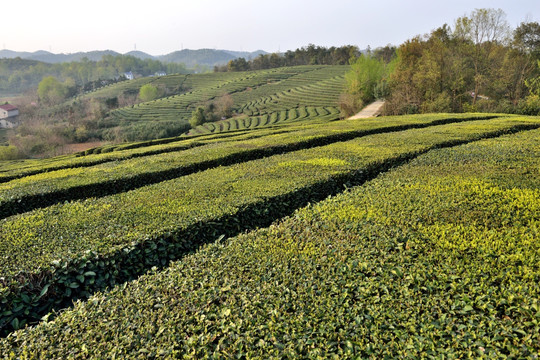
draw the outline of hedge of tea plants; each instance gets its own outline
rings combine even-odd
[[[169,152],[173,152],[207,144],[227,140],[241,140],[264,136],[269,134],[289,131],[285,129],[264,129],[266,130],[255,133],[249,133],[246,131],[239,131],[221,134],[214,134],[194,136],[187,137],[183,136],[147,141],[102,146],[97,148],[93,148],[79,153],[38,160],[33,159],[27,160],[8,161],[0,163],[0,183],[7,182],[19,178],[51,171],[80,167],[88,167],[107,162],[118,161],[137,157],[153,155]]]
[[[310,119],[291,124],[283,123],[270,128],[260,129],[255,133],[248,130],[242,130],[232,131],[228,133],[202,134],[187,137],[183,136],[153,140],[102,146],[78,153],[45,159],[32,159],[0,162],[0,183],[23,177],[50,171],[79,167],[86,167],[111,161],[125,160],[131,158],[181,150],[210,143],[223,141],[224,139],[240,141],[246,139],[284,132],[310,128],[316,130],[325,120],[315,119]],[[408,121],[419,123],[433,121],[449,122],[454,120],[479,119],[496,117],[496,115],[476,114],[430,114],[428,115],[417,115],[413,117],[408,117]],[[347,124],[345,121],[339,124]]]
[[[410,117],[388,118],[383,122],[373,120],[363,121],[354,120],[328,123],[313,127],[291,128],[286,132],[281,131],[243,134],[232,137],[208,137],[195,140],[185,140],[142,148],[129,149],[119,152],[87,157],[56,161],[54,167],[48,166],[41,168],[51,170],[66,167],[60,170],[40,172],[40,168],[32,170],[39,173],[0,184],[0,218],[70,200],[109,195],[134,189],[142,186],[175,178],[217,166],[222,166],[286,152],[332,143],[370,134],[403,130],[408,128],[486,118],[484,117]],[[25,169],[24,174],[28,174],[29,169]]]
[[[540,129],[518,133],[427,152],[363,185],[300,210],[277,224],[209,245],[173,263],[164,271],[156,271],[106,293],[98,293],[52,321],[15,333],[0,341],[0,352],[7,358],[266,358],[317,358],[354,359],[358,358],[535,359],[540,352],[540,237]],[[438,129],[410,130],[399,134],[371,136],[373,146],[376,138],[388,137],[381,150],[413,143],[445,134],[454,139],[458,132],[442,126]],[[351,159],[328,151],[326,160],[301,158],[278,161],[290,170],[309,166],[307,162],[330,165]],[[350,142],[341,149],[345,153],[353,148],[370,148],[365,142]],[[461,131],[471,131],[467,124],[460,124]]]
[[[161,121],[170,120],[187,122],[191,116],[191,112],[197,107],[226,94],[232,94],[235,104],[235,108],[241,108],[243,99],[247,96],[250,100],[259,95],[273,93],[286,87],[293,88],[302,84],[311,83],[319,81],[335,76],[336,72],[342,75],[348,70],[348,66],[296,66],[298,67],[282,68],[256,71],[201,74],[188,75],[181,85],[192,90],[180,94],[112,111],[110,115],[113,120],[117,122]],[[246,93],[246,96],[241,96],[240,93]],[[259,91],[253,92],[254,87]]]
[[[3,260],[0,270],[0,300],[4,307],[0,320],[3,331],[23,326],[28,320],[34,320],[51,308],[62,306],[76,297],[85,297],[95,290],[126,281],[155,266],[161,266],[204,243],[225,234],[229,236],[245,229],[267,225],[272,221],[311,201],[317,201],[342,189],[343,185],[361,182],[390,167],[433,148],[448,146],[539,126],[538,121],[525,118],[503,118],[468,122],[373,135],[228,166],[215,168],[115,195],[60,204],[4,219],[0,223],[0,256]]]

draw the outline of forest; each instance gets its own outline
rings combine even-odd
[[[355,61],[347,78],[347,91],[342,100],[342,107],[350,108],[352,112],[366,103],[378,98],[386,98],[384,113],[388,115],[440,112],[490,112],[540,115],[540,24],[536,22],[523,22],[513,30],[509,25],[502,9],[477,9],[469,15],[458,18],[452,27],[446,24],[432,31],[429,35],[417,36],[401,44],[392,55],[388,57],[388,49],[363,55]]]
[[[140,76],[148,76],[160,71],[168,73],[187,73],[188,71],[183,64],[173,63],[165,63],[152,59],[143,60],[129,55],[104,55],[100,61],[92,61],[86,58],[81,61],[77,61],[51,64],[37,61],[18,58],[10,59],[0,59],[0,94],[18,94],[36,88],[43,78],[52,76],[64,82],[71,84],[75,92],[90,91],[102,86],[113,82],[121,78],[124,73],[129,71]]]
[[[258,70],[276,68],[286,66],[311,65],[345,65],[349,64],[349,60],[360,56],[361,52],[357,46],[349,45],[338,47],[326,47],[309,44],[308,46],[288,51],[281,53],[261,54],[254,59],[248,60],[242,57],[229,61],[226,65],[213,67],[215,72],[236,71]]]

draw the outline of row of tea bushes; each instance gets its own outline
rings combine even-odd
[[[216,122],[207,123],[198,126],[190,131],[191,134],[219,133],[237,130],[249,129],[253,129],[291,122],[311,120],[326,121],[338,120],[340,117],[340,112],[339,108],[326,106],[327,107],[308,107],[294,108],[283,110],[273,112],[259,116],[254,116],[246,117],[244,116],[227,119]]]
[[[240,131],[223,134],[211,134],[187,137],[183,136],[150,141],[138,142],[116,145],[107,145],[102,147],[91,149],[83,154],[79,153],[38,160],[24,160],[4,162],[0,163],[0,183],[2,183],[27,176],[58,170],[80,167],[88,167],[108,162],[119,161],[127,159],[183,150],[198,146],[226,140],[240,140],[263,136],[268,134],[287,131],[284,129],[267,129],[257,133],[250,133],[247,131]]]
[[[295,79],[288,86],[296,86],[301,80],[313,82],[330,77],[334,73],[324,70],[326,66],[299,66],[282,68],[243,72],[234,72],[203,74],[197,74],[188,76],[183,84],[184,87],[189,87],[190,91],[173,96],[111,111],[111,118],[118,122],[158,121],[171,120],[187,123],[193,110],[197,107],[226,94],[232,95],[244,93],[251,99],[258,94],[252,92],[252,88],[264,88],[265,93],[276,91],[276,84],[280,84],[277,88],[281,90],[281,83],[289,79]],[[348,66],[330,66],[329,69],[339,68],[342,74],[348,70]],[[235,107],[241,106],[237,102],[243,97],[234,96]],[[301,75],[313,73],[313,78],[306,79]],[[333,102],[327,105],[334,105]]]
[[[109,195],[134,189],[142,186],[175,178],[212,167],[228,165],[280,153],[332,143],[370,134],[401,130],[413,127],[426,126],[443,122],[462,122],[465,118],[441,117],[411,117],[387,118],[385,122],[374,120],[359,120],[335,122],[314,126],[291,128],[286,132],[281,131],[244,134],[227,138],[220,137],[216,138],[209,137],[191,141],[187,140],[166,144],[126,150],[115,156],[94,156],[83,163],[85,167],[73,167],[65,169],[40,173],[0,184],[0,218],[6,217],[64,201]],[[99,160],[108,161],[89,167],[85,166]]]
[[[57,205],[5,219],[0,224],[0,255],[2,259],[0,291],[4,311],[0,316],[0,324],[4,331],[24,325],[27,320],[34,320],[51,308],[63,306],[73,298],[84,297],[96,290],[129,280],[154,266],[160,266],[207,241],[211,241],[222,234],[229,236],[245,229],[267,225],[272,221],[311,201],[317,201],[342,190],[343,185],[359,183],[389,168],[430,149],[458,144],[525,128],[538,127],[538,122],[525,119],[497,119],[467,122],[368,136],[225,167],[220,167],[113,196]]]
[[[311,128],[315,130],[325,121],[309,120],[310,121],[279,125],[271,128],[259,129],[255,132],[242,130],[229,133],[205,134],[187,137],[183,136],[156,140],[114,145],[109,145],[93,149],[84,154],[79,153],[38,160],[37,159],[0,162],[0,183],[23,177],[50,171],[78,167],[87,167],[106,162],[123,160],[135,157],[147,156],[167,152],[171,152],[215,142],[220,142],[224,140],[242,140],[277,133]],[[494,115],[478,114],[430,114],[428,115],[418,115],[406,117],[409,121],[421,123],[431,121],[443,123],[447,121],[473,119],[480,119],[494,117]],[[341,125],[348,122],[340,122]]]
[[[19,331],[0,341],[0,351],[8,358],[156,358],[333,358],[337,359],[370,358],[443,358],[536,359],[540,351],[540,275],[539,264],[540,129],[450,148],[431,151],[361,186],[298,211],[278,224],[210,245],[173,263],[166,270],[149,274],[106,293],[100,293],[64,312],[55,320],[24,331]],[[420,141],[428,128],[407,139]],[[394,143],[401,144],[401,139],[395,136]]]

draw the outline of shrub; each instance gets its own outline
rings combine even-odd
[[[451,112],[451,105],[452,101],[449,95],[445,93],[440,93],[435,99],[426,101],[422,104],[421,108],[423,113],[436,113],[438,112],[447,113]]]
[[[192,128],[194,128],[203,124],[206,120],[205,112],[205,108],[200,106],[197,109],[192,112],[192,115],[189,121],[190,124]]]
[[[540,96],[538,95],[533,94],[528,96],[525,100],[521,100],[518,105],[518,110],[521,114],[528,115],[540,115]]]
[[[22,158],[23,156],[15,146],[0,146],[0,160],[13,160]]]
[[[146,102],[154,100],[158,98],[159,97],[159,93],[158,88],[150,84],[144,84],[140,89],[139,93],[139,97],[141,101]]]
[[[355,114],[362,108],[363,104],[362,100],[356,96],[348,93],[342,93],[339,98],[339,102],[340,114],[341,118],[347,118]]]

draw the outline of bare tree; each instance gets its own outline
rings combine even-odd
[[[507,21],[505,12],[501,9],[475,9],[469,17],[465,16],[461,17],[456,20],[454,35],[457,37],[466,39],[472,41],[476,46],[487,42],[495,42],[504,43],[508,41],[510,36],[510,27]]]
[[[483,90],[488,80],[492,74],[493,66],[491,59],[495,58],[492,54],[499,50],[501,45],[506,44],[510,38],[510,27],[506,19],[506,15],[502,9],[475,9],[469,17],[465,16],[461,17],[456,20],[454,33],[454,37],[463,41],[463,50],[471,57],[474,67],[474,77],[473,104],[476,102],[479,92]]]

